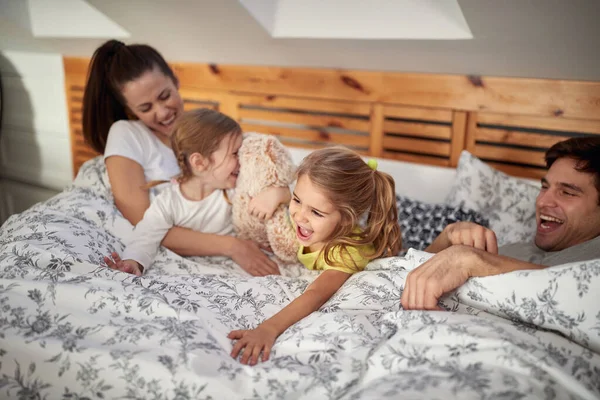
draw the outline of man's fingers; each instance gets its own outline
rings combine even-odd
[[[486,230],[485,234],[486,238],[486,250],[491,253],[494,254],[498,254],[498,250],[497,239],[495,233],[491,230]]]
[[[438,304],[438,300],[439,296],[437,296],[438,290],[435,282],[429,281],[426,286],[426,291],[423,302],[422,309],[429,310],[435,310],[439,309]]]
[[[469,246],[473,246],[474,244],[472,232],[464,230],[460,232],[460,239],[459,243],[454,243],[456,244],[460,244]]]
[[[411,271],[408,276],[407,278],[407,282],[411,287],[408,300],[409,309],[414,309],[416,304],[416,293],[418,289],[417,287],[416,280],[415,272]]]
[[[480,249],[485,251],[487,246],[486,238],[485,236],[485,232],[481,232],[481,233],[478,232],[474,234],[473,247]]]
[[[408,281],[406,278],[403,292],[401,298],[401,302],[403,309],[409,309],[409,297],[410,287],[408,283]]]

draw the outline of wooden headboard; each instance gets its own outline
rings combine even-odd
[[[591,82],[361,71],[329,69],[290,68],[229,65],[172,63],[178,77],[185,108],[210,107],[221,111],[238,120],[244,129],[277,135],[286,145],[310,148],[316,148],[331,144],[344,144],[366,155],[455,168],[461,151],[465,149],[503,171],[518,176],[538,178],[544,174],[543,152],[553,144],[568,137],[600,133],[600,82]],[[81,128],[82,101],[89,59],[64,57],[65,77],[71,134],[74,175],[84,161],[97,155],[84,141]]]

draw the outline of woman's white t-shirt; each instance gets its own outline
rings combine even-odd
[[[110,128],[104,153],[104,159],[113,156],[121,156],[133,160],[142,166],[146,181],[163,180],[169,181],[170,179],[179,175],[180,171],[176,158],[172,150],[168,147],[141,121],[120,120],[114,123]]]

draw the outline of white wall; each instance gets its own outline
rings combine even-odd
[[[459,0],[459,4],[474,36],[474,40],[345,40],[273,39],[237,0],[87,0],[91,4],[129,32],[131,36],[126,42],[139,42],[152,44],[169,59],[182,61],[287,66],[299,66],[483,75],[589,80],[600,80],[600,23],[600,0]],[[34,39],[31,33],[3,20],[0,24],[0,49],[39,51],[89,57],[102,40],[80,39]]]
[[[55,54],[3,51],[0,54],[0,69],[4,96],[0,146],[0,199],[1,207],[0,224],[9,215],[23,210],[63,189],[71,180],[71,159],[68,120],[64,84],[64,75],[61,55]]]

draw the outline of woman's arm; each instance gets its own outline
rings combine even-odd
[[[335,270],[326,270],[307,288],[305,292],[272,317],[262,323],[256,328],[252,330],[237,330],[229,333],[228,338],[238,340],[231,353],[232,357],[237,358],[241,350],[244,349],[241,359],[242,364],[256,365],[261,352],[263,353],[262,361],[266,361],[269,357],[271,349],[277,337],[292,325],[317,310],[331,298],[350,276],[350,274]]]
[[[180,227],[173,227],[168,231],[161,244],[178,254],[184,256],[228,256],[251,275],[260,276],[271,274],[279,274],[278,266],[264,254],[256,243],[248,240],[242,240],[235,237],[204,233]],[[137,225],[150,205],[149,190],[144,188],[146,184],[143,168],[136,162],[123,156],[111,156],[105,160],[106,167],[116,206],[126,219],[133,225]]]
[[[105,160],[108,176],[116,206],[125,218],[134,226],[142,219],[145,212],[150,205],[149,194],[149,190],[144,188],[146,182],[142,166],[135,161],[125,157],[119,156],[111,156]]]

